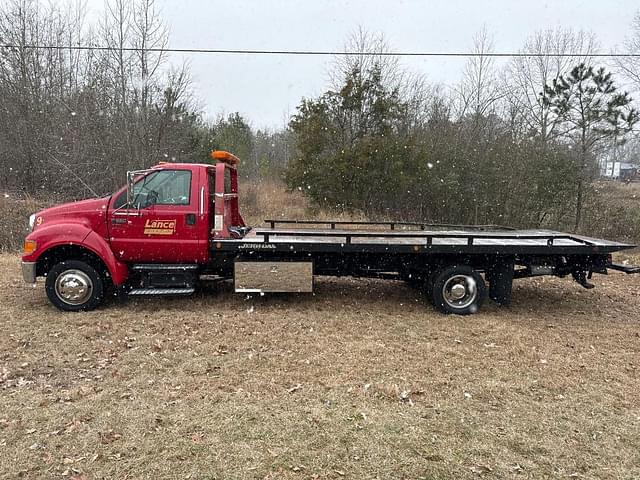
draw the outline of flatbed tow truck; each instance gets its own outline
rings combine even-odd
[[[312,292],[315,276],[347,276],[402,280],[420,288],[437,309],[445,313],[466,314],[476,313],[487,296],[500,305],[510,304],[513,279],[543,275],[570,276],[585,289],[594,287],[589,281],[593,273],[606,274],[608,269],[640,274],[640,268],[612,263],[611,253],[635,247],[632,245],[547,230],[520,230],[492,225],[465,226],[402,222],[360,222],[269,219],[264,227],[247,227],[239,211],[237,168],[240,159],[227,152],[213,151],[214,164],[163,163],[146,170],[128,172],[126,185],[109,197],[64,204],[43,210],[30,217],[30,232],[25,240],[22,261],[24,281],[35,284],[37,277],[45,277],[45,290],[52,304],[65,311],[89,310],[98,307],[110,291],[131,296],[192,294],[204,279],[233,279],[235,292]]]

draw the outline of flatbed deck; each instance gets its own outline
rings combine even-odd
[[[336,222],[278,221],[268,220],[270,227],[256,228],[243,237],[238,239],[212,240],[212,247],[218,250],[231,250],[324,251],[397,252],[513,254],[587,254],[606,254],[635,247],[633,245],[549,230],[519,230],[496,226],[456,226],[403,223]],[[297,228],[276,228],[276,223],[295,224]],[[330,225],[330,228],[309,228],[314,225]],[[300,223],[306,227],[300,228]]]
[[[267,220],[268,227],[229,230],[239,238],[215,238],[211,240],[212,271],[222,277],[233,277],[238,292],[281,292],[293,288],[290,281],[285,287],[282,279],[290,275],[297,291],[310,291],[313,275],[366,277],[403,280],[425,291],[436,307],[446,313],[470,314],[478,310],[487,288],[489,298],[501,305],[508,305],[511,300],[512,283],[514,279],[543,275],[570,276],[584,288],[594,288],[588,280],[594,272],[605,274],[609,268],[630,273],[639,273],[637,268],[612,263],[610,253],[631,248],[635,245],[542,229],[519,230],[493,225],[438,225],[390,222],[363,222]]]

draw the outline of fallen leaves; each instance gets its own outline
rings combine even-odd
[[[122,437],[122,435],[113,431],[114,430],[109,430],[104,432],[99,432],[98,436],[99,434],[100,443],[105,444],[109,444],[115,441],[116,441]]]
[[[404,391],[400,392],[399,397],[400,401],[403,402],[407,403],[411,406],[414,406],[413,402],[411,398],[411,391],[406,390],[402,390]]]
[[[490,473],[493,471],[491,467],[484,465],[475,465],[470,468],[470,469],[473,473],[480,476],[485,474]]]
[[[133,393],[129,391],[125,391],[119,395],[119,399],[126,400],[132,400],[134,399],[134,395]]]
[[[61,476],[65,477],[69,477],[70,480],[82,480],[86,478],[80,469],[74,468],[70,468],[65,470],[61,473]]]
[[[218,345],[213,353],[214,357],[215,356],[225,355],[229,353],[229,348],[225,345]]]
[[[152,345],[151,348],[152,352],[157,353],[158,353],[162,351],[162,344],[161,340],[157,339]]]
[[[288,393],[293,393],[301,389],[302,388],[302,384],[299,384],[299,383],[295,385],[287,390]]]
[[[32,331],[65,328],[59,342],[41,334],[30,351],[20,355],[6,352],[0,363],[0,390],[3,401],[0,423],[0,450],[28,460],[4,467],[14,475],[39,461],[41,473],[27,469],[24,478],[40,475],[67,479],[107,472],[141,478],[197,459],[200,467],[217,467],[224,461],[225,473],[274,479],[394,477],[418,478],[426,472],[442,472],[442,478],[507,478],[556,476],[566,478],[580,467],[573,459],[594,452],[605,453],[585,476],[604,478],[634,474],[632,435],[639,419],[631,403],[640,366],[636,360],[637,316],[600,324],[598,318],[577,317],[552,299],[553,308],[562,310],[548,315],[536,305],[536,316],[520,323],[536,291],[526,283],[517,294],[521,300],[509,313],[491,306],[471,323],[444,318],[420,306],[400,324],[398,315],[373,299],[357,312],[337,311],[333,296],[346,282],[323,283],[314,301],[271,299],[246,318],[239,302],[225,297],[195,297],[179,307],[164,299],[158,317],[139,318],[151,311],[151,304],[118,305],[69,319],[62,315],[40,323],[31,311],[23,317]],[[95,322],[110,316],[113,326],[107,337],[85,339],[83,332],[95,332]],[[624,441],[602,434],[594,446],[592,433],[614,424]],[[406,293],[403,285],[372,284],[373,292]],[[73,404],[55,403],[63,390],[83,400]],[[13,388],[19,377],[37,382],[27,391]],[[603,387],[605,376],[619,375],[615,390]],[[70,419],[88,412],[96,416],[90,423]],[[126,333],[139,338],[126,341],[139,350],[126,350],[122,340]],[[183,334],[182,317],[194,328]],[[306,317],[313,319],[314,338],[308,338],[310,324]],[[541,448],[514,451],[519,445]],[[47,448],[28,450],[35,442]],[[19,366],[28,360],[28,373]],[[102,374],[99,384],[89,380]],[[552,320],[556,329],[544,328]],[[101,387],[93,394],[89,386]]]
[[[0,384],[6,382],[11,374],[11,372],[8,368],[3,365],[1,369],[0,367]]]

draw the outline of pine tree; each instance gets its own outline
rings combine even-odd
[[[576,188],[575,213],[575,229],[579,229],[582,213],[586,186],[593,179],[596,165],[593,159],[598,148],[606,141],[622,142],[638,119],[638,113],[630,106],[632,99],[626,92],[618,92],[610,73],[601,68],[595,70],[581,62],[567,76],[561,76],[550,85],[545,86],[543,97],[544,102],[558,118],[563,128],[563,136],[575,146],[577,151],[577,165],[578,171]]]

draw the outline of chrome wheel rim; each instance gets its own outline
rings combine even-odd
[[[56,280],[55,285],[55,291],[58,298],[65,303],[71,305],[83,305],[91,297],[93,290],[93,283],[87,274],[81,270],[71,269],[61,273]]]
[[[457,309],[463,309],[473,304],[477,297],[477,285],[475,280],[472,276],[466,275],[454,275],[445,282],[442,289],[443,300],[451,307]]]

